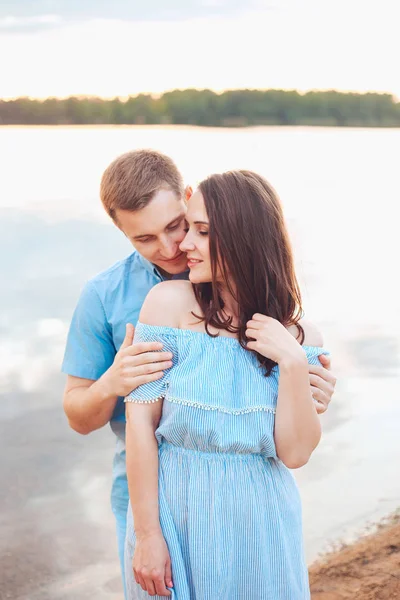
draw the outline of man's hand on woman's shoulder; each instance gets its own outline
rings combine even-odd
[[[323,414],[328,408],[334,392],[336,383],[336,377],[331,371],[331,360],[329,356],[321,354],[318,358],[321,365],[309,365],[309,373],[310,385],[316,408],[318,414]],[[314,323],[303,318],[300,323],[304,330],[305,338],[303,344],[310,345],[319,347],[323,347],[323,338],[321,333]]]
[[[132,324],[127,324],[126,329],[126,336],[120,348],[115,357],[113,364],[108,370],[99,380],[110,389],[110,393],[123,397],[128,395],[131,391],[143,384],[160,379],[163,375],[165,370],[172,366],[172,353],[163,351],[162,343],[156,342],[134,342],[134,328]]]

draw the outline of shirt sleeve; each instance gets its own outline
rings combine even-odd
[[[140,386],[133,391],[125,398],[125,402],[144,403],[154,402],[165,397],[168,386],[170,373],[173,368],[178,362],[176,333],[173,328],[147,325],[139,322],[135,330],[134,342],[159,342],[163,344],[163,351],[167,352],[171,352],[173,356],[172,360],[173,366],[169,369],[165,371],[163,377],[155,381],[144,384]]]
[[[320,362],[318,357],[321,355],[325,355],[329,356],[330,353],[328,351],[321,347],[313,346],[304,346],[304,348],[307,358],[309,364],[322,366]]]
[[[81,378],[96,380],[112,365],[116,354],[116,350],[113,341],[111,327],[107,320],[103,304],[93,283],[89,281],[83,289],[71,321],[62,368],[63,373]]]

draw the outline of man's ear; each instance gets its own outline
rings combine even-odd
[[[193,191],[192,187],[188,185],[185,189],[185,201],[187,202],[190,198],[193,193]]]

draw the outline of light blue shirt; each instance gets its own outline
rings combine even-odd
[[[62,367],[62,371],[69,375],[81,378],[96,380],[112,365],[116,354],[125,337],[127,322],[136,325],[144,300],[150,289],[164,279],[154,265],[145,259],[137,251],[88,281],[82,292],[72,318]],[[126,510],[128,494],[126,479],[125,450],[125,410],[123,398],[119,398],[109,425],[117,437],[117,442],[113,470],[112,506],[115,513]],[[187,278],[187,273],[173,277],[177,279]]]

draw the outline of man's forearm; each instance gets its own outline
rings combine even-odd
[[[110,421],[118,398],[109,388],[105,379],[103,377],[98,380],[93,382],[90,386],[75,387],[65,392],[63,402],[64,410],[69,422],[70,427],[79,433],[83,434],[87,434],[104,426]]]

